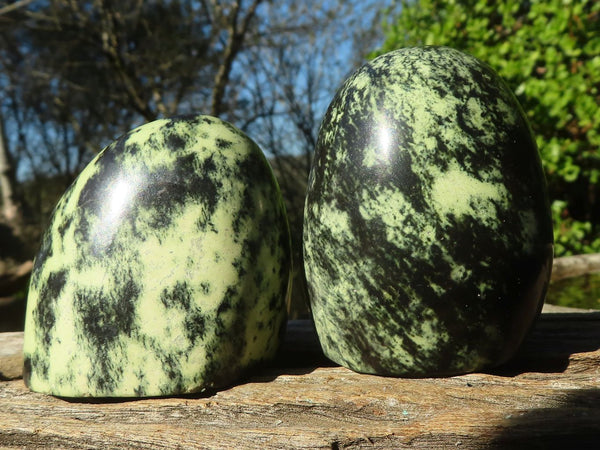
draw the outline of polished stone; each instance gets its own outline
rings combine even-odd
[[[107,147],[88,165],[58,203],[35,260],[28,299],[24,348],[25,363],[24,380],[32,390],[67,397],[133,397],[183,394],[222,387],[238,380],[249,368],[275,355],[285,320],[286,298],[289,293],[290,260],[290,238],[281,194],[265,156],[251,139],[226,122],[207,116],[185,116],[148,123],[128,133]]]
[[[358,70],[340,87],[322,122],[305,204],[304,244],[305,266],[313,315],[323,349],[330,359],[359,372],[401,376],[441,376],[480,370],[506,361],[516,350],[540,310],[548,282],[552,258],[552,226],[544,176],[534,137],[522,109],[504,82],[489,67],[468,55],[444,46],[401,49],[378,57]]]

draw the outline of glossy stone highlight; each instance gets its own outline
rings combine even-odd
[[[232,125],[210,116],[184,116],[152,122],[129,132],[110,145],[90,163],[57,204],[35,261],[28,300],[24,342],[25,382],[32,390],[67,397],[128,397],[174,395],[222,387],[236,381],[248,368],[275,355],[284,325],[290,273],[290,238],[281,195],[268,163],[258,146]]]
[[[541,308],[550,275],[552,256],[552,226],[545,182],[535,142],[521,107],[505,84],[490,68],[469,55],[444,47],[406,48],[383,55],[360,68],[340,87],[322,122],[306,199],[304,238],[305,265],[314,320],[324,352],[333,361],[360,372],[399,376],[441,376],[476,371],[502,363],[514,354]]]

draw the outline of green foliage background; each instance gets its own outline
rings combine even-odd
[[[499,1],[477,0],[417,0],[402,2],[401,12],[386,24],[386,41],[372,57],[402,47],[416,45],[446,45],[468,52],[491,66],[505,79],[526,111],[536,137],[547,178],[554,222],[555,256],[594,252],[600,252],[600,5],[597,0],[503,0]]]

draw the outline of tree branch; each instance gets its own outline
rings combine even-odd
[[[19,0],[9,5],[3,6],[5,7],[0,8],[0,15],[3,15],[9,13],[22,7],[24,7],[28,5],[34,1],[32,0]]]
[[[232,7],[232,11],[229,13],[228,36],[223,56],[223,61],[217,72],[213,89],[211,107],[211,114],[214,116],[219,116],[223,109],[223,100],[234,60],[241,49],[250,24],[255,15],[257,6],[261,3],[262,0],[254,0],[243,19],[241,24],[238,29],[238,22],[241,9],[241,1],[236,1]]]
[[[122,82],[126,92],[131,100],[134,107],[146,120],[150,121],[155,119],[157,115],[150,107],[140,96],[134,84],[134,81],[128,72],[123,59],[119,51],[118,44],[119,41],[115,31],[114,16],[101,1],[101,13],[103,16],[101,22],[102,28],[101,32],[102,42],[102,49],[108,57]]]

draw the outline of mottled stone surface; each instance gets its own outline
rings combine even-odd
[[[229,124],[208,116],[185,116],[152,122],[129,132],[107,147],[90,163],[58,203],[33,268],[25,328],[24,357],[24,380],[32,390],[66,397],[151,396],[180,394],[221,387],[236,381],[250,366],[275,355],[284,324],[290,265],[290,241],[285,212],[278,186],[262,151],[247,136]]]
[[[314,319],[323,349],[329,358],[356,371],[397,376],[441,376],[478,370],[501,363],[514,353],[541,308],[548,281],[552,258],[552,227],[544,177],[534,138],[522,110],[508,88],[490,68],[470,56],[446,47],[406,48],[383,55],[362,67],[345,82],[331,103],[321,127],[306,200],[304,238],[305,265]]]

